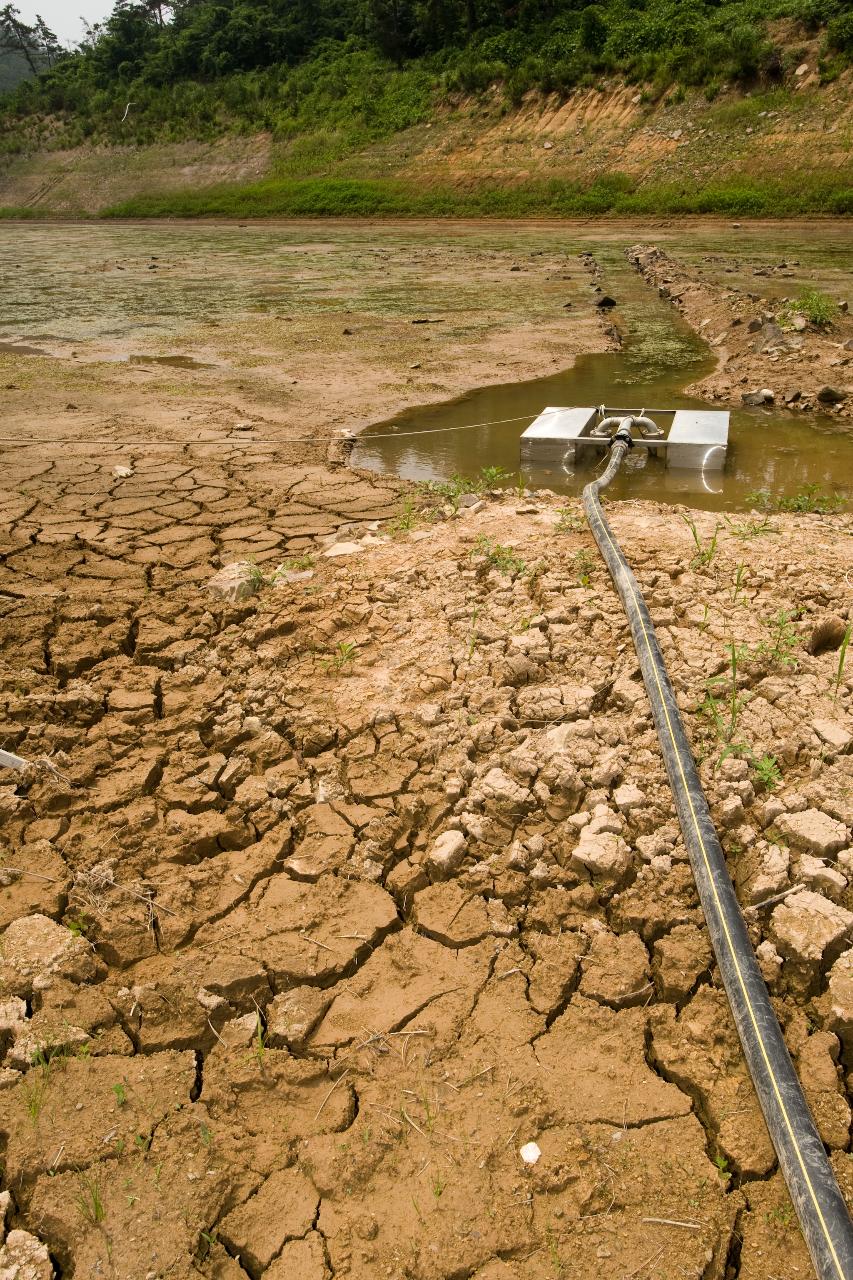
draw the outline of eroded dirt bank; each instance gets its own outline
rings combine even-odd
[[[486,494],[454,514],[420,492],[323,463],[332,428],[367,421],[426,391],[407,368],[437,350],[435,387],[472,385],[497,349],[523,366],[608,341],[584,267],[537,255],[506,306],[516,254],[458,248],[417,262],[418,302],[401,320],[380,288],[411,250],[379,251],[359,280],[335,274],[336,305],[351,297],[352,319],[294,307],[293,318],[242,318],[205,347],[195,330],[176,349],[212,363],[180,369],[97,359],[97,342],[52,356],[1,353],[8,400],[0,517],[0,745],[37,763],[26,773],[1,775],[0,1125],[7,1238],[0,1266],[34,1280],[50,1277],[468,1280],[809,1277],[810,1268],[727,1014],[696,901],[625,621],[574,504],[545,495]],[[845,1193],[853,1197],[849,1149],[853,1021],[853,685],[838,652],[852,608],[849,516],[695,518],[704,558],[674,509],[629,502],[610,511],[647,594],[780,1018]],[[587,301],[548,329],[540,318],[572,272]],[[243,560],[245,596],[228,602],[207,586],[220,566]],[[486,316],[458,286],[465,252],[494,303]],[[452,284],[457,305],[447,325],[413,327]],[[139,291],[165,267],[123,259]],[[730,642],[738,645],[737,688],[726,685]],[[528,1167],[519,1152],[534,1141],[542,1156]],[[197,434],[209,443],[162,448]]]
[[[830,325],[811,324],[794,287],[790,297],[779,297],[780,277],[796,281],[800,261],[784,258],[770,265],[756,264],[753,269],[755,277],[775,277],[775,296],[769,298],[758,291],[762,282],[755,280],[750,290],[733,283],[722,290],[704,277],[700,267],[689,267],[655,246],[637,245],[628,251],[629,259],[642,276],[678,309],[718,356],[715,371],[688,389],[713,400],[739,404],[780,403],[793,410],[818,411],[847,419],[853,418],[853,322],[846,297]],[[722,256],[709,255],[709,260],[726,263],[724,270],[734,273],[750,266],[739,261],[737,252]]]

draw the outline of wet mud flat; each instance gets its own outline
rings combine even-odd
[[[35,763],[2,781],[0,1117],[8,1234],[3,1265],[29,1258],[37,1276],[424,1277],[808,1277],[810,1268],[718,986],[624,617],[572,500],[497,492],[458,516],[393,480],[325,463],[331,430],[414,398],[409,342],[413,319],[440,317],[434,293],[397,316],[384,301],[369,322],[296,307],[286,350],[242,310],[216,347],[188,341],[179,353],[213,368],[142,367],[115,357],[140,353],[139,336],[42,357],[0,354],[15,433],[4,440],[0,581],[1,745]],[[839,670],[839,649],[851,609],[849,515],[695,517],[699,539],[718,548],[704,565],[679,513],[653,503],[618,503],[610,514],[649,599],[737,884],[788,1041],[845,1194],[851,1195],[849,1071],[853,1065],[852,669]],[[512,294],[519,248],[488,246],[496,282],[488,331],[443,346],[442,386],[465,390],[465,351],[485,363],[496,345],[535,375],[560,351],[533,351],[542,329]],[[561,255],[529,269],[572,276],[580,320],[555,322],[578,350],[606,343],[586,273]],[[247,596],[227,602],[206,587],[211,575],[233,560],[250,561]],[[725,686],[730,641],[744,648],[733,705]],[[729,754],[713,708],[737,707]],[[519,1156],[529,1141],[542,1150],[535,1166]],[[468,251],[482,291],[486,259]],[[378,254],[370,287],[390,270]]]

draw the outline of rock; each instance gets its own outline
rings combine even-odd
[[[463,493],[458,499],[457,505],[461,508],[465,508],[474,507],[481,500],[476,493]]]
[[[696,986],[702,974],[709,971],[713,963],[713,956],[710,941],[706,932],[692,924],[679,924],[663,937],[654,943],[652,968],[662,1000],[682,1003]]]
[[[348,541],[336,542],[323,553],[325,558],[335,558],[355,554],[365,549],[360,542]]]
[[[459,831],[450,830],[441,834],[435,842],[427,857],[427,866],[432,874],[433,879],[440,880],[449,878],[462,864],[467,848],[467,843],[463,834]]]
[[[649,996],[651,986],[648,967],[648,954],[642,941],[636,933],[616,935],[605,929],[594,932],[589,951],[582,961],[582,977],[578,988],[580,994],[613,1008],[621,1008],[645,1003]]]
[[[276,996],[267,1009],[267,1036],[270,1047],[301,1048],[324,1016],[332,1002],[333,995],[311,986],[299,986]]]
[[[232,1254],[238,1255],[240,1263],[253,1276],[261,1275],[280,1252],[285,1242],[305,1236],[313,1224],[319,1203],[319,1196],[309,1180],[296,1168],[288,1168],[271,1174],[255,1195],[225,1217],[219,1226],[218,1237]]]
[[[787,887],[789,877],[790,853],[774,844],[763,856],[759,871],[750,890],[750,903],[755,904],[760,903],[780,892]]]
[[[760,331],[762,327],[762,322],[759,318],[754,318],[747,324],[747,333],[755,333]]]
[[[621,812],[629,812],[634,808],[640,807],[646,803],[646,794],[631,783],[626,783],[614,790],[614,801]]]
[[[797,78],[801,78],[807,73],[809,68],[807,63],[801,63],[796,69],[794,73]]]
[[[846,847],[849,842],[849,836],[846,826],[819,810],[811,808],[797,813],[786,813],[777,820],[776,827],[785,838],[797,849],[823,857],[828,857]]]
[[[840,753],[846,752],[853,741],[853,734],[838,722],[820,719],[812,721],[812,727],[819,738],[834,750]]]
[[[771,938],[784,961],[784,975],[792,989],[799,994],[807,994],[816,983],[822,969],[835,960],[848,942],[853,925],[853,914],[811,890],[802,890],[790,896],[773,911],[771,919]]]
[[[810,1108],[824,1143],[831,1148],[843,1149],[848,1145],[851,1116],[836,1065],[839,1054],[839,1044],[835,1035],[823,1030],[815,1030],[804,1042],[797,1055],[797,1069]]]
[[[0,1251],[0,1280],[52,1280],[55,1274],[46,1245],[28,1232],[18,1229],[10,1231]]]
[[[847,628],[847,622],[835,613],[823,617],[817,621],[806,644],[807,651],[813,655],[818,655],[824,652],[838,650],[843,642]]]
[[[752,392],[748,392],[742,393],[741,397],[743,404],[750,406],[757,406],[762,405],[766,402],[764,391],[759,390]]]
[[[823,893],[834,901],[838,901],[846,888],[848,882],[845,876],[835,868],[829,866],[821,859],[804,853],[799,860],[797,878],[817,891]]]
[[[775,395],[772,389],[767,388],[763,388],[760,392],[764,399],[764,403],[774,403]]]
[[[609,885],[621,886],[627,880],[631,865],[631,853],[629,847],[621,836],[609,833],[590,834],[590,827],[585,827],[582,832],[580,842],[571,856],[571,866],[576,870],[588,871],[593,880],[601,880]]]
[[[131,478],[134,474],[133,467],[120,465],[113,468],[112,474],[116,479]]]
[[[797,389],[786,393],[783,397],[783,403],[788,404],[793,404],[797,402],[801,399],[801,391]]]
[[[790,322],[795,331],[800,332],[804,331],[807,327],[807,320],[805,316],[799,313],[797,313],[791,316],[791,320]]]
[[[818,391],[816,395],[817,401],[822,404],[837,404],[843,402],[846,398],[846,393],[828,385],[824,385]]]
[[[262,580],[258,567],[245,561],[236,561],[225,566],[207,582],[207,590],[227,601],[233,603],[253,595],[259,590]]]
[[[59,976],[76,983],[90,981],[98,975],[99,966],[90,943],[54,921],[40,914],[19,918],[10,924],[3,935],[3,953],[0,965],[0,978],[7,992],[24,997],[48,985],[52,977]]]
[[[476,795],[482,802],[486,810],[498,813],[512,813],[520,815],[531,806],[533,798],[530,791],[518,783],[500,768],[494,767],[488,771],[476,787]]]
[[[617,305],[616,300],[608,295],[603,295],[597,299],[595,304],[597,308],[604,309],[614,308]]]
[[[783,965],[783,961],[777,950],[769,940],[763,940],[756,949],[756,953],[760,969],[765,982],[772,991],[780,977]]]
[[[848,1065],[853,1065],[853,947],[843,953],[835,962],[830,970],[828,982],[828,995],[829,1011],[827,1021],[827,1026],[841,1038],[845,1060]]]

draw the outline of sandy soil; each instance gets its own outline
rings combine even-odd
[[[121,1278],[513,1280],[553,1276],[717,1280],[807,1277],[811,1271],[731,1027],[704,930],[624,618],[574,503],[503,492],[455,512],[430,497],[323,461],[344,391],[356,425],[424,393],[406,381],[420,326],[373,311],[348,321],[357,341],[343,348],[339,317],[296,317],[288,338],[294,400],[270,374],[188,368],[179,392],[159,369],[3,354],[12,429],[3,447],[0,639],[4,746],[35,762],[24,775],[2,774],[0,1103],[7,1237],[0,1259],[11,1275]],[[853,1068],[853,847],[853,688],[850,667],[835,681],[850,600],[850,516],[741,518],[719,527],[715,554],[695,563],[693,534],[674,509],[630,502],[613,508],[614,524],[648,595],[745,908],[799,885],[792,897],[748,915],[787,1037],[845,1192],[851,1196],[849,1071]],[[592,308],[549,329],[498,303],[463,346],[433,330],[438,397],[517,359],[531,376],[565,353],[609,341]],[[206,585],[221,564],[250,559],[243,598],[227,602]],[[127,440],[164,440],[192,430],[218,441],[162,454]],[[743,649],[735,695],[724,686],[730,640]],[[697,535],[707,548],[718,521],[697,513]],[[235,355],[250,351],[248,326],[230,335]],[[490,265],[499,283],[514,263],[508,253]],[[532,1141],[542,1150],[533,1166],[519,1152]]]

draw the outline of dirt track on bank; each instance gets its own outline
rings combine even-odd
[[[3,773],[0,1125],[11,1234],[3,1265],[30,1254],[35,1276],[196,1277],[519,1280],[523,1277],[807,1277],[811,1271],[718,987],[625,621],[573,502],[503,493],[455,516],[416,492],[405,510],[395,483],[325,465],[332,404],[352,385],[352,425],[381,397],[385,407],[405,401],[411,315],[404,322],[369,319],[343,369],[339,318],[297,320],[288,361],[300,401],[285,403],[267,375],[200,370],[179,397],[161,373],[3,355],[13,430],[3,451],[0,635],[4,748],[41,763],[22,777]],[[615,526],[646,590],[745,907],[799,884],[793,899],[748,917],[789,1042],[845,1192],[851,1196],[847,1072],[853,1065],[851,668],[835,687],[841,629],[851,613],[850,516],[738,517],[718,530],[715,555],[695,565],[692,533],[671,508],[628,503],[612,509]],[[749,648],[740,663],[733,756],[708,712],[707,686],[726,707],[727,642]],[[205,588],[223,562],[254,559],[256,593],[230,604]],[[574,329],[563,319],[542,362],[607,341],[591,306]],[[524,338],[542,338],[531,318],[516,314],[495,324],[505,354]],[[217,439],[176,453],[126,443],[143,435],[154,443],[191,431]],[[455,338],[447,341],[440,378],[462,389],[467,372]],[[780,784],[769,791],[754,764],[773,754]],[[718,518],[697,514],[697,533],[707,548]],[[530,1141],[543,1153],[529,1168],[518,1153]]]

